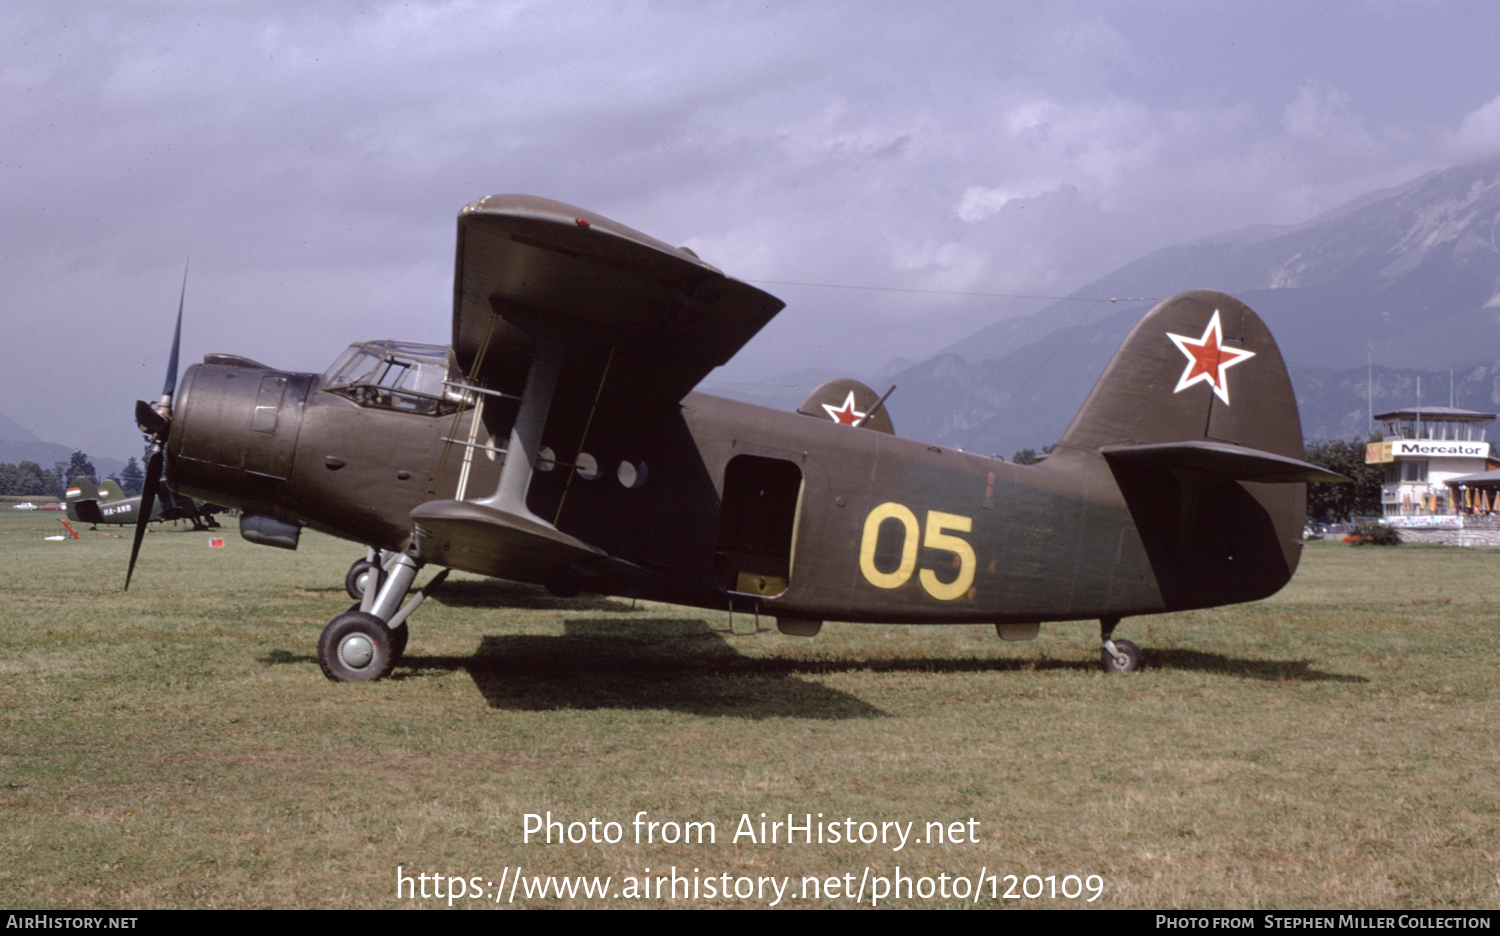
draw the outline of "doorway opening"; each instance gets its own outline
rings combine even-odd
[[[770,597],[783,593],[789,588],[796,525],[803,486],[801,467],[789,460],[750,455],[737,455],[726,464],[715,557],[715,584],[726,591]]]

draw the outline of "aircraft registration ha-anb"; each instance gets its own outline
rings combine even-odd
[[[1255,600],[1277,592],[1297,568],[1307,482],[1344,480],[1304,461],[1296,402],[1278,349],[1258,315],[1227,294],[1183,292],[1154,307],[1127,338],[1048,459],[1028,467],[898,437],[876,393],[848,379],[821,386],[793,413],[692,392],[782,309],[784,303],[678,249],[590,212],[534,196],[499,195],[472,202],[459,213],[452,347],[385,341],[356,343],[324,375],[282,371],[235,355],[211,354],[177,380],[177,338],[160,401],[137,406],[137,420],[156,448],[147,465],[144,517],[163,475],[178,494],[240,509],[245,539],[294,549],[305,526],[367,546],[345,583],[361,604],[327,623],[317,646],[321,666],[331,680],[384,677],[405,651],[410,615],[453,569],[546,586],[560,596],[588,592],[772,616],[783,633],[811,636],[827,621],[995,625],[1003,638],[1032,638],[1042,622],[1099,620],[1104,668],[1124,672],[1141,666],[1140,650],[1112,633],[1123,617]],[[440,571],[413,592],[424,566]]]

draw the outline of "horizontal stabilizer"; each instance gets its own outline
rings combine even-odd
[[[411,511],[417,545],[426,561],[494,577],[546,584],[567,571],[586,578],[601,576],[632,579],[642,578],[650,573],[532,518],[466,501],[440,500],[422,504]]]
[[[1170,443],[1102,446],[1099,451],[1113,465],[1120,464],[1137,467],[1176,469],[1214,476],[1220,479],[1268,483],[1334,483],[1347,482],[1351,479],[1306,462],[1268,452],[1225,443],[1208,441],[1185,441]]]

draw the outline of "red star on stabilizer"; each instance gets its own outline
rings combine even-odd
[[[832,419],[840,424],[853,426],[866,416],[866,413],[855,410],[855,400],[854,391],[850,390],[842,408],[836,408],[830,404],[821,404]]]
[[[1200,382],[1207,382],[1216,394],[1227,406],[1230,402],[1226,373],[1229,368],[1255,356],[1255,352],[1223,346],[1219,311],[1216,309],[1201,337],[1197,339],[1171,333],[1166,335],[1189,360],[1173,392],[1177,393]]]

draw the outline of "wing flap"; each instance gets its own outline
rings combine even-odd
[[[1352,480],[1307,462],[1268,452],[1226,443],[1207,441],[1186,441],[1171,443],[1103,446],[1099,450],[1109,463],[1141,467],[1170,468],[1219,477],[1220,479],[1268,483],[1340,483]]]

